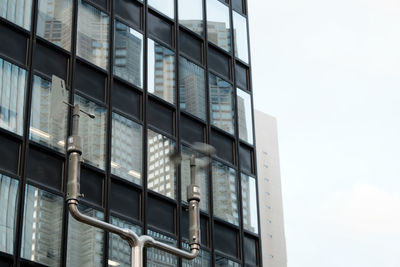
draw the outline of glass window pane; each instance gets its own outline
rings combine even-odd
[[[235,52],[235,56],[240,59],[246,63],[248,63],[248,49],[247,28],[247,21],[245,17],[234,11],[233,12],[233,20],[234,36]]]
[[[201,35],[203,34],[203,1],[201,0],[179,0],[178,3],[179,12],[178,10],[179,18],[179,23],[198,34]]]
[[[115,234],[110,234],[109,239],[109,253],[108,266],[131,267],[131,248],[127,241],[122,239],[121,237]],[[131,230],[141,236],[141,227],[133,224],[127,221],[111,216],[111,224],[118,226],[118,227]]]
[[[253,119],[252,113],[251,98],[250,94],[238,88],[237,89],[237,106],[238,118],[239,134],[239,138],[251,144],[253,144],[253,126],[252,117]]]
[[[234,120],[233,97],[233,88],[229,83],[218,77],[213,74],[209,73],[210,106],[211,120],[212,125],[220,128],[226,131],[231,134],[235,133],[234,132]]]
[[[179,57],[179,79],[180,101],[180,108],[184,110],[201,119],[206,120],[206,112],[205,79],[205,73],[204,69],[182,57]]]
[[[246,175],[242,173],[241,176],[242,198],[243,227],[247,230],[257,234],[258,232],[258,221],[257,202],[256,181],[253,177]]]
[[[107,119],[106,108],[99,105],[78,95],[75,95],[75,104],[79,104],[80,108],[81,109],[96,116],[93,120],[86,115],[81,115],[79,122],[79,134],[82,138],[83,154],[84,161],[96,167],[105,170],[106,142],[106,135]]]
[[[26,185],[24,207],[24,215],[21,253],[23,258],[49,266],[61,266],[61,248],[63,217],[63,198],[30,185]]]
[[[26,29],[26,30],[30,30],[31,16],[32,4],[32,0],[0,0],[0,17],[2,17]]]
[[[52,83],[37,76],[34,76],[33,83],[30,128],[30,139],[36,142],[44,144],[44,145],[55,149],[64,153],[65,141],[67,137],[67,122],[68,108],[66,104],[62,103],[62,101],[68,101],[68,95],[62,95],[61,93],[52,91]]]
[[[188,260],[182,259],[182,267],[207,267],[211,266],[210,253],[207,251],[200,249],[198,256],[194,259],[192,260]],[[182,246],[185,250],[189,251],[189,246],[187,243],[183,242],[182,241]]]
[[[12,179],[4,175],[0,174],[0,233],[0,251],[11,254],[13,254],[14,250],[14,246],[16,225],[16,218],[18,207],[18,180]]]
[[[174,19],[174,0],[148,0],[148,5],[156,9],[165,15],[171,18],[172,19]]]
[[[177,256],[175,256],[166,252],[153,248],[148,248],[147,251],[147,267],[173,267],[178,266],[178,260]],[[147,234],[151,236],[156,240],[170,245],[173,246],[177,246],[177,241],[173,238],[162,234],[151,230],[147,230]]]
[[[114,52],[114,74],[140,88],[142,88],[143,44],[143,36],[138,32],[122,23],[115,21],[115,29]]]
[[[38,5],[37,31],[37,35],[42,37],[51,42],[69,51],[71,50],[71,35],[72,13],[72,0],[39,0]]]
[[[152,40],[148,38],[148,92],[153,94],[173,104],[177,103],[176,102],[175,97],[175,59],[174,52],[166,48]]]
[[[109,46],[108,42],[109,30],[109,19],[108,15],[85,2],[80,0],[78,10],[78,19],[77,42],[77,55],[98,66],[104,69],[108,68],[108,53]]]
[[[215,261],[215,266],[218,267],[240,267],[240,264],[237,263],[221,256],[217,255],[216,254]]]
[[[116,175],[129,181],[141,185],[142,181],[142,126],[116,113],[112,113],[112,125],[111,170],[112,174]]]
[[[231,39],[229,13],[229,8],[218,0],[207,0],[207,32],[208,40],[223,49],[229,52],[231,51]]]
[[[68,228],[67,261],[66,266],[74,266],[87,267],[102,266],[103,261],[104,239],[103,230],[77,221],[69,214]],[[103,220],[104,216],[102,212],[80,205],[79,210],[84,214],[88,216]]]
[[[7,61],[0,58],[0,127],[15,133],[19,135],[23,135],[24,110],[26,87],[26,70],[12,64]]]
[[[168,138],[151,130],[148,130],[148,182],[147,187],[152,190],[171,198],[176,199],[176,169],[174,164],[170,161],[169,156],[172,147],[175,147],[175,142]]]
[[[202,155],[198,153],[193,151],[193,150],[186,146],[181,146],[181,152],[183,157],[181,164],[181,183],[182,187],[181,192],[181,198],[183,202],[187,203],[187,187],[190,183],[190,161],[189,157],[195,152],[196,157],[201,157]],[[208,187],[209,183],[208,180],[208,170],[205,168],[199,169],[198,167],[196,170],[196,184],[200,186],[201,200],[199,204],[201,209],[206,212],[208,212],[208,199],[209,195],[208,192]]]
[[[237,193],[236,178],[236,172],[234,169],[227,166],[217,161],[213,161],[212,168],[213,193],[214,215],[220,218],[233,224],[237,225],[239,224],[238,205]]]

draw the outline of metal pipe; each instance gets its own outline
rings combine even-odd
[[[195,184],[195,173],[196,167],[194,154],[191,158],[191,183],[188,187],[189,216],[190,226],[189,232],[191,239],[189,240],[190,252],[185,251],[158,241],[151,237],[146,235],[139,236],[131,230],[118,227],[111,224],[91,217],[83,214],[78,209],[79,197],[81,197],[80,190],[80,169],[82,150],[81,139],[78,134],[79,126],[79,107],[76,103],[73,108],[73,115],[72,136],[68,137],[67,143],[67,150],[69,162],[68,171],[67,194],[67,204],[72,217],[78,221],[104,230],[118,235],[129,243],[131,247],[131,266],[139,267],[143,267],[143,247],[153,247],[189,260],[193,259],[198,255],[200,247],[199,200],[200,202],[200,192],[199,187]],[[94,115],[87,114],[93,119]]]

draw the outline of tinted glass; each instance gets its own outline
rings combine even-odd
[[[131,267],[131,248],[127,241],[122,239],[121,237],[115,234],[110,234],[109,239],[109,253],[108,266]],[[124,229],[129,229],[141,236],[141,228],[127,221],[111,216],[111,224],[112,224]]]
[[[217,255],[216,254],[215,261],[215,266],[218,267],[240,267],[240,264],[237,263],[221,256]]]
[[[70,215],[69,216],[68,230],[67,259],[66,266],[78,266],[87,267],[102,266],[103,260],[104,237],[103,230],[77,221]],[[101,220],[105,219],[103,213],[88,207],[80,206],[79,209],[83,214]]]
[[[0,0],[0,17],[2,17],[28,30],[30,30],[31,17],[32,1],[33,0],[22,0],[18,1],[12,0]]]
[[[209,73],[209,83],[210,103],[211,123],[215,126],[222,129],[231,134],[235,133],[234,132],[234,125],[233,92],[233,88],[229,83],[218,77],[213,74]]]
[[[114,51],[114,74],[140,88],[142,88],[143,45],[143,36],[138,32],[122,23],[115,21],[115,28]]]
[[[109,30],[109,18],[107,14],[80,0],[78,10],[77,46],[76,54],[88,61],[104,69],[108,69],[108,55],[109,46],[108,42]]]
[[[227,166],[219,162],[214,161],[212,165],[213,196],[214,211],[214,215],[220,218],[233,224],[237,225],[239,224],[238,205],[237,193],[236,178],[236,172],[234,169]]]
[[[180,108],[184,110],[201,119],[206,120],[206,111],[205,78],[205,73],[204,69],[182,57],[179,57],[179,76]]]
[[[72,0],[39,0],[38,3],[37,33],[38,35],[55,44],[69,51],[71,50],[71,34],[72,12]]]
[[[21,252],[23,258],[49,266],[61,266],[61,247],[63,216],[63,198],[61,197],[39,189],[33,186],[26,185],[24,207],[23,235],[22,239]]]
[[[175,145],[174,141],[166,137],[151,130],[148,130],[148,182],[147,187],[152,190],[171,198],[176,199],[176,172],[174,164],[170,161],[169,156],[171,150]]]
[[[237,88],[237,106],[238,118],[239,134],[239,138],[251,144],[253,144],[253,123],[252,119],[253,119],[252,113],[251,98],[250,94],[244,91]]]
[[[106,133],[107,121],[106,108],[103,107],[78,95],[75,95],[75,104],[79,104],[80,108],[81,109],[87,112],[95,115],[95,118],[93,119],[83,114],[80,116],[79,125],[79,133],[82,139],[83,151],[83,157],[86,162],[98,168],[103,169],[105,168],[106,144]]]
[[[182,187],[181,192],[181,198],[186,204],[187,198],[187,187],[190,183],[190,156],[194,153],[198,157],[202,157],[202,155],[198,153],[193,151],[193,150],[186,146],[182,146],[181,149],[182,156],[181,167],[181,183]],[[201,200],[199,204],[201,209],[206,212],[208,212],[208,196],[209,198],[208,189],[208,184],[209,186],[208,177],[208,169],[200,168],[202,169],[196,168],[196,184],[200,186]]]
[[[177,256],[176,256],[154,248],[148,248],[147,251],[147,267],[167,267],[178,266],[178,260]],[[157,232],[155,231],[149,230],[148,229],[147,234],[151,236],[156,240],[167,244],[173,246],[177,247],[177,242],[175,239]]]
[[[24,110],[26,87],[26,70],[23,69],[0,58],[0,127],[15,133],[19,135],[23,135]]]
[[[229,52],[231,51],[231,39],[230,41],[231,35],[230,30],[229,11],[229,7],[216,0],[207,0],[207,30],[208,40],[223,49]]]
[[[235,56],[240,59],[246,63],[248,63],[248,49],[247,28],[247,21],[245,17],[234,11],[233,12],[233,20],[234,36],[235,52]]]
[[[172,19],[174,19],[174,0],[148,0],[148,5],[156,9],[165,15],[171,18]]]
[[[178,5],[179,23],[198,34],[201,35],[203,34],[203,1],[201,0],[179,0]]]
[[[33,81],[30,128],[29,129],[30,139],[34,141],[63,152],[65,147],[65,141],[67,137],[67,124],[68,106],[62,102],[64,101],[68,102],[68,94],[65,95],[58,91],[52,92],[52,83],[37,76],[34,76]]]
[[[175,97],[175,61],[174,52],[166,48],[150,39],[148,39],[148,92],[149,92],[173,104],[177,103],[176,102]]]
[[[257,234],[258,232],[258,221],[257,202],[256,181],[253,177],[246,175],[242,173],[241,176],[242,201],[243,227],[247,230]]]
[[[0,174],[0,214],[3,214],[0,217],[0,251],[10,254],[13,254],[14,250],[14,246],[16,225],[16,220],[18,200],[18,180],[12,179],[4,175]]]
[[[112,135],[111,170],[112,174],[116,175],[129,181],[140,185],[142,181],[142,126],[116,113],[112,113]]]

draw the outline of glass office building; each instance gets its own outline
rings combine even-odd
[[[195,260],[188,261],[153,248],[147,249],[144,257],[147,266],[261,266],[255,147],[253,126],[251,72],[249,50],[247,4],[244,0],[0,0],[0,266],[35,266],[66,267],[130,266],[130,250],[128,244],[117,236],[78,222],[70,216],[65,204],[67,167],[65,139],[71,133],[71,110],[62,102],[78,103],[82,109],[96,115],[94,120],[82,114],[80,122],[80,133],[83,143],[83,160],[81,172],[81,191],[84,195],[79,207],[83,213],[142,234],[148,234],[158,240],[183,249],[188,249],[188,217],[185,186],[189,183],[189,163],[186,159],[177,167],[168,158],[172,146],[186,155],[193,153],[191,146],[194,142],[206,142],[218,149],[208,169],[198,171],[197,182],[202,189],[201,212],[201,252]],[[52,83],[53,74],[65,81],[67,92],[61,96]]]

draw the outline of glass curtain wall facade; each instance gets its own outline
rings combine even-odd
[[[185,160],[177,167],[169,159],[172,147],[187,156],[193,154],[192,145],[196,141],[211,144],[218,150],[209,167],[198,171],[197,182],[201,189],[201,249],[198,257],[191,262],[155,249],[147,249],[144,258],[146,266],[261,266],[256,167],[252,109],[251,60],[249,53],[247,0],[26,0],[0,0],[0,266],[40,267],[47,266],[73,267],[130,266],[130,250],[128,244],[119,237],[80,223],[69,215],[65,202],[67,179],[66,137],[71,133],[71,109],[62,101],[79,104],[82,109],[96,115],[95,120],[81,114],[80,126],[83,148],[81,175],[81,191],[84,195],[79,208],[84,214],[151,236],[160,241],[188,250],[188,216],[186,194],[190,173],[189,161]],[[61,96],[57,90],[58,77],[65,81],[66,90]]]

